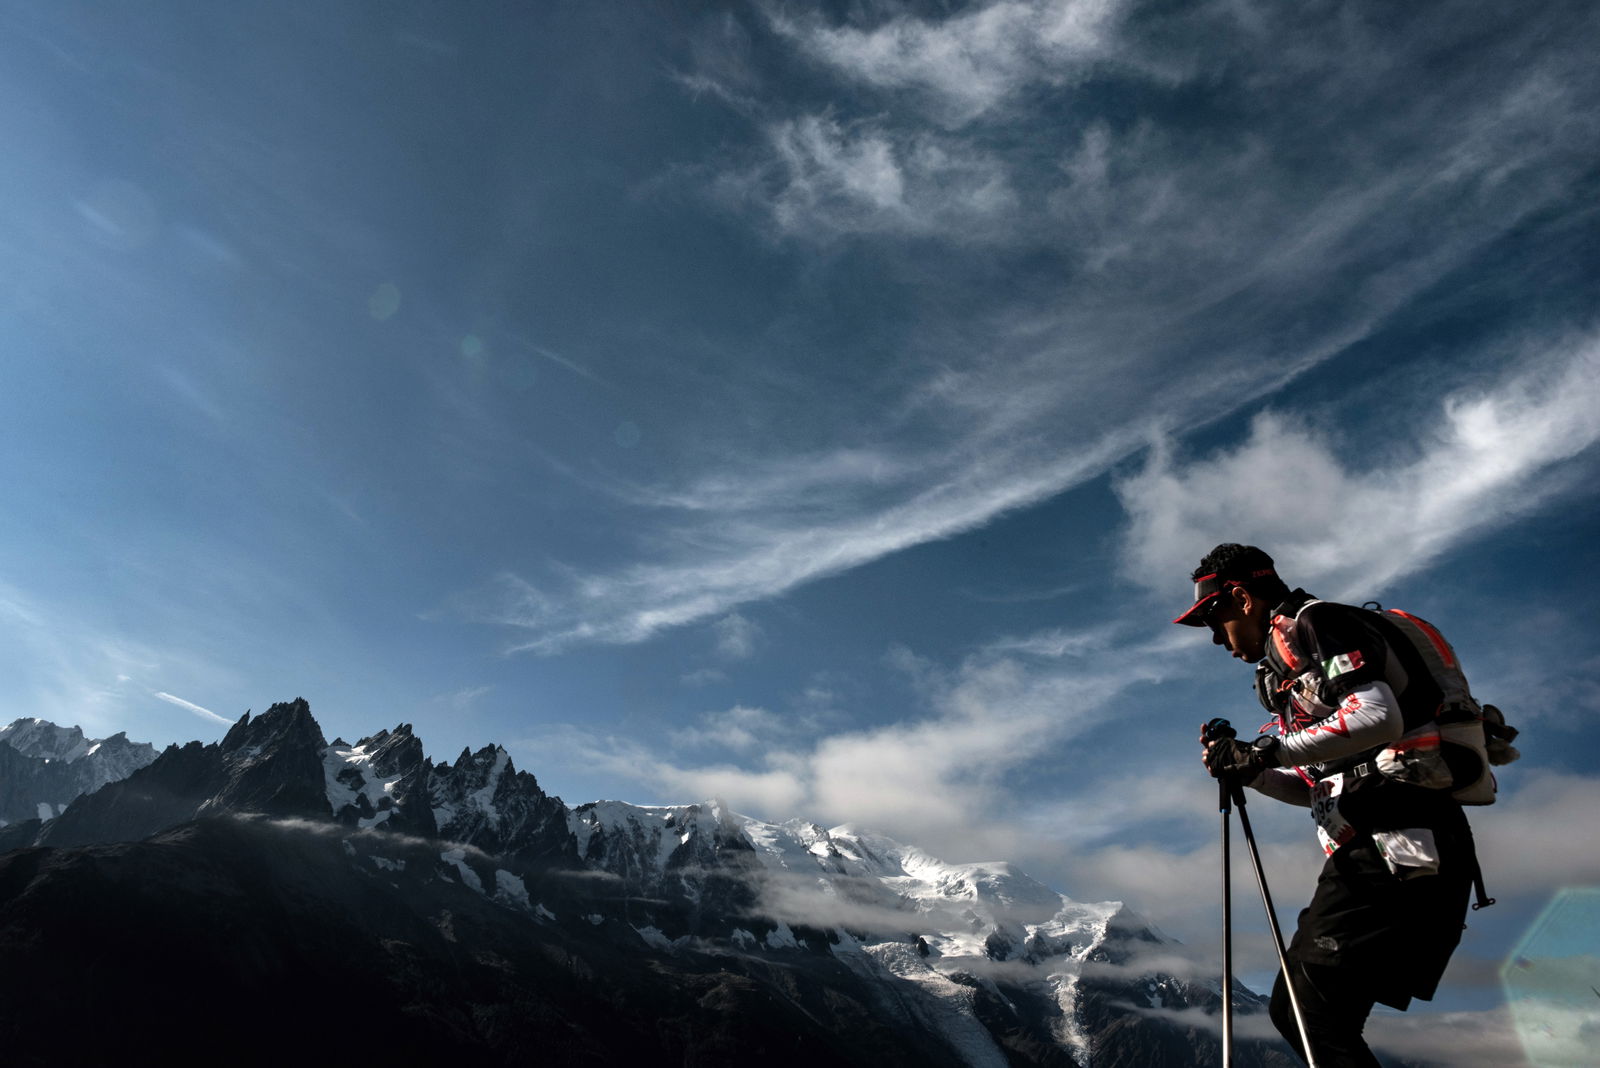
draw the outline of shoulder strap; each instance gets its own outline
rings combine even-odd
[[[1285,601],[1272,611],[1269,621],[1269,630],[1264,659],[1284,683],[1299,676],[1306,668],[1301,653],[1290,640],[1290,632],[1302,613],[1310,606],[1322,602],[1302,590],[1296,590]]]

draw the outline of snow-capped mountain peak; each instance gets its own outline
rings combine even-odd
[[[499,745],[487,745],[475,752],[464,748],[455,764],[430,765],[425,791],[439,836],[476,846],[488,852],[516,854],[529,861],[572,854],[566,807],[557,799],[544,794],[533,775],[516,769],[508,752]]]
[[[156,750],[148,743],[131,743],[121,731],[105,739],[87,739],[79,726],[63,727],[40,718],[20,718],[0,729],[0,825],[33,819],[48,820],[63,812],[76,798],[131,775],[157,758]]]
[[[71,762],[86,754],[91,744],[79,726],[63,727],[41,718],[18,718],[0,730],[0,741],[8,744],[25,756],[52,761]]]
[[[429,783],[432,767],[410,725],[401,723],[393,731],[383,730],[352,745],[338,739],[320,751],[325,793],[335,821],[363,829],[386,825],[389,829],[430,836],[438,830],[429,801]]]
[[[322,751],[326,788],[330,806],[337,818],[348,809],[355,809],[356,826],[367,829],[383,822],[393,814],[393,792],[403,776],[398,772],[386,775],[373,766],[378,748],[370,745],[344,746],[335,744]]]
[[[1007,862],[949,863],[924,850],[850,824],[828,829],[802,819],[770,823],[737,814],[716,800],[688,806],[637,806],[610,800],[573,809],[569,822],[583,860],[623,880],[632,893],[658,896],[664,906],[648,916],[652,943],[668,944],[675,923],[691,925],[682,933],[719,934],[707,921],[731,924],[719,935],[749,949],[770,952],[806,947],[822,948],[860,974],[917,993],[907,1005],[925,1028],[937,1032],[971,1064],[1006,1064],[1004,1053],[975,1017],[979,1000],[1006,1001],[990,974],[1012,982],[1021,974],[1055,1023],[1053,1038],[1083,1063],[1090,1053],[1088,1036],[1080,1021],[1081,983],[1087,963],[1105,957],[1125,914],[1120,902],[1082,903],[1056,892]]]

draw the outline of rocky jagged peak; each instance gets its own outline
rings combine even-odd
[[[248,712],[229,731],[218,748],[223,786],[201,804],[195,815],[210,815],[222,812],[248,812],[325,819],[331,815],[323,783],[322,753],[327,747],[321,730],[303,697],[276,704],[252,720]]]
[[[492,743],[482,747],[474,753],[470,747],[465,747],[456,759],[455,766],[458,770],[464,768],[491,769],[501,755],[506,752],[502,746]]]
[[[532,792],[541,797],[545,796],[531,773],[518,771],[506,748],[497,744],[488,744],[475,752],[465,747],[454,764],[442,763],[436,766],[436,781],[450,783],[449,790],[455,793],[488,791],[484,799],[490,799],[501,789],[514,789]]]
[[[327,746],[320,728],[312,715],[309,704],[303,697],[292,701],[276,703],[253,720],[248,710],[227,733],[221,743],[221,750],[226,753],[244,750],[259,750],[270,744],[282,745],[309,746],[319,751]]]
[[[395,765],[398,771],[400,765],[415,765],[425,759],[421,740],[415,736],[409,724],[400,724],[392,731],[383,728],[375,734],[360,740],[354,748],[362,749],[371,754],[374,761],[388,765]]]
[[[491,743],[474,752],[466,747],[453,765],[443,763],[433,768],[429,788],[435,820],[441,837],[474,845],[486,851],[515,855],[528,862],[568,862],[576,859],[576,847],[567,826],[567,810],[560,800],[545,794],[532,774],[518,771],[504,747]]]

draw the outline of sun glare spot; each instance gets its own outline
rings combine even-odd
[[[399,311],[401,304],[401,291],[393,282],[384,282],[375,289],[368,300],[368,309],[373,318],[379,321],[386,321]]]

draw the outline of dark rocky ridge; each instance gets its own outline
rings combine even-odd
[[[28,836],[39,843],[0,858],[0,1044],[12,1064],[61,1064],[65,1035],[72,1060],[162,1064],[191,1055],[262,1063],[319,1058],[327,1020],[338,1019],[414,1064],[467,1054],[478,1064],[962,1064],[962,1052],[928,1027],[929,1004],[913,983],[833,951],[843,933],[796,926],[788,949],[763,944],[784,925],[759,914],[763,866],[735,819],[718,804],[655,811],[651,818],[681,840],[662,864],[662,840],[589,804],[571,812],[493,745],[435,767],[405,723],[351,745],[327,745],[304,700],[241,719],[217,745],[170,746],[154,764],[81,800]],[[1207,987],[1157,975],[1133,982],[1084,974],[1074,1012],[1098,1065],[1217,1064],[1217,1040],[1142,1011],[1159,982],[1164,1007],[1217,1009]],[[1029,984],[955,973],[950,980],[970,990],[970,1011],[1012,1066],[1077,1064],[1059,1036],[1062,1008]],[[1131,920],[1105,937],[1096,959],[1118,964],[1151,935]],[[998,962],[1052,954],[1061,948],[996,938],[989,953]],[[1243,1043],[1237,1065],[1291,1064],[1284,1053]],[[837,858],[825,830],[802,840]],[[128,1042],[156,1025],[161,1042]],[[1241,1010],[1260,1009],[1255,996],[1241,990]]]
[[[69,763],[25,755],[6,743],[0,741],[0,818],[9,823],[38,820],[39,798],[60,798],[68,803],[82,793],[77,774]]]
[[[642,951],[631,930],[613,921],[568,932],[559,924],[536,922],[437,873],[437,851],[365,834],[353,858],[341,839],[291,824],[213,817],[141,841],[73,850],[28,849],[0,858],[0,940],[9,966],[0,973],[0,1043],[12,1065],[183,1063],[192,1056],[244,1064],[316,1063],[351,1056],[369,1045],[393,1063],[553,1064],[558,1065],[671,1064],[956,1065],[961,1062],[925,1036],[903,1032],[879,1016],[870,992],[816,955],[779,961],[711,954],[669,958]],[[426,878],[391,880],[379,876],[360,850],[372,845]],[[598,906],[550,882],[540,888],[560,915]],[[330,1026],[362,1036],[352,1048],[325,1044]]]
[[[45,823],[36,840],[40,845],[67,846],[138,840],[200,816],[234,811],[325,820],[332,818],[323,783],[321,751],[327,746],[306,701],[301,699],[275,705],[253,721],[247,712],[218,744],[170,746],[152,763],[123,780],[77,800],[59,817]]]

